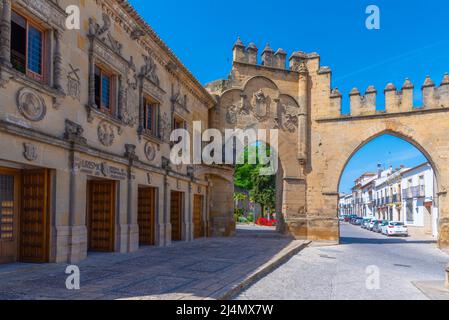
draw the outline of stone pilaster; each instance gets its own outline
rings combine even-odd
[[[162,243],[160,244],[163,246],[167,246],[171,245],[171,234],[170,211],[170,186],[169,181],[167,176],[164,176],[164,190],[163,199],[164,203],[163,204],[163,220],[161,223],[160,230],[163,230],[163,234],[161,236]]]
[[[11,68],[11,49],[10,51],[11,43],[11,0],[2,0],[2,6],[3,6],[1,19],[0,30],[1,37],[0,46],[0,64],[5,65]]]
[[[54,30],[54,38],[55,42],[54,51],[54,85],[55,89],[62,93],[64,92],[64,90],[62,84],[62,67],[63,61],[61,49],[61,45],[62,33],[58,30]]]
[[[89,82],[89,93],[88,91],[89,96],[88,103],[90,107],[92,107],[96,106],[95,99],[95,60],[93,50],[93,40],[91,37],[90,42],[91,40],[91,46],[89,54],[89,70],[88,68],[89,76],[88,80]]]
[[[298,160],[302,163],[306,163],[308,157],[307,150],[308,132],[307,128],[308,118],[308,72],[305,64],[301,64],[303,65],[299,68],[299,75],[300,73],[298,88],[298,101],[300,108],[298,116]]]
[[[85,200],[79,198],[85,196],[85,193],[81,192],[81,191],[85,190],[87,183],[77,168],[75,161],[75,153],[72,149],[69,158],[71,166],[69,186],[69,236],[68,263],[76,263],[83,260],[87,257],[87,245],[88,237],[85,216],[84,220],[77,214],[85,215]]]

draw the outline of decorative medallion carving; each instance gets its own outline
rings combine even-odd
[[[115,135],[114,130],[114,126],[113,126],[106,122],[101,122],[98,127],[98,136],[99,140],[104,146],[109,147],[114,143]]]
[[[23,88],[18,92],[17,99],[17,105],[20,112],[25,118],[31,121],[36,121],[34,122],[40,121],[46,116],[47,108],[44,99],[39,95],[33,91],[27,88]]]
[[[80,69],[79,68],[75,68],[72,64],[69,63],[69,67],[70,69],[68,73],[67,74],[67,92],[69,96],[76,100],[80,101],[80,78],[79,73]]]
[[[147,159],[151,162],[155,160],[157,153],[155,146],[150,142],[147,142],[145,146],[145,147],[144,151]]]
[[[36,161],[38,157],[37,148],[34,144],[28,143],[24,143],[23,145],[24,149],[23,156],[29,161]]]

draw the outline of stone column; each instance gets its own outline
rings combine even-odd
[[[134,252],[138,250],[139,246],[139,228],[137,220],[137,210],[138,196],[137,198],[138,193],[136,192],[137,186],[134,182],[134,178],[132,177],[132,173],[130,169],[128,181],[128,207],[127,205],[128,212],[127,221],[128,219],[129,229],[128,252]]]
[[[144,115],[143,94],[144,78],[143,76],[139,76],[139,114],[139,126],[138,130],[140,134],[144,129]]]
[[[55,42],[54,53],[54,85],[55,89],[62,93],[64,92],[62,84],[62,64],[63,60],[61,50],[61,43],[62,33],[58,30],[54,30],[54,38]]]
[[[68,263],[77,263],[87,257],[87,230],[85,218],[86,198],[85,192],[87,184],[86,178],[80,172],[75,160],[76,156],[73,146],[69,157],[71,169],[70,167],[69,196],[69,236]]]
[[[90,40],[91,44],[91,46],[89,54],[89,100],[89,106],[93,107],[94,106],[98,107],[95,102],[95,61],[93,49],[93,41],[95,41],[91,38]]]
[[[1,19],[0,30],[1,37],[0,40],[0,63],[9,67],[11,67],[11,48],[10,50],[11,44],[11,0],[2,0],[2,4],[3,6]]]
[[[188,191],[188,212],[186,222],[187,227],[186,230],[186,241],[192,241],[194,237],[193,212],[193,193],[192,191],[193,187],[192,182],[189,182]]]
[[[164,178],[164,191],[163,202],[164,200],[163,209],[163,227],[164,233],[162,238],[163,242],[163,246],[167,246],[171,245],[171,232],[170,213],[169,208],[170,210],[170,197],[169,193],[170,191],[170,187],[169,180],[167,175],[165,175]]]
[[[307,163],[308,153],[307,147],[308,135],[307,127],[308,115],[308,71],[305,65],[301,65],[299,69],[299,74],[298,97],[298,102],[300,107],[300,111],[298,115],[298,160],[302,163]]]

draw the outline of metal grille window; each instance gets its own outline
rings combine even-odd
[[[14,234],[14,211],[15,207],[14,190],[14,177],[10,175],[0,175],[0,240],[13,240]]]

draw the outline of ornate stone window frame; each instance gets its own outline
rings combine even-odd
[[[163,144],[162,130],[164,130],[161,117],[163,104],[166,94],[165,90],[161,88],[157,72],[157,67],[152,57],[150,56],[144,56],[145,64],[142,68],[138,76],[139,92],[139,124],[138,131],[139,139],[144,138],[153,142],[159,145]],[[144,127],[145,118],[144,105],[144,101],[145,97],[149,97],[159,104],[159,109],[157,122],[158,124],[158,132],[156,135],[147,133]]]
[[[0,30],[0,87],[4,87],[11,79],[13,79],[23,84],[34,88],[39,91],[49,95],[53,98],[55,108],[59,107],[61,98],[65,95],[62,85],[62,66],[63,60],[61,52],[61,41],[62,35],[65,29],[66,12],[61,8],[56,0],[0,0],[1,13]],[[23,15],[31,19],[45,30],[44,34],[47,39],[46,45],[47,56],[44,63],[49,66],[45,75],[47,78],[45,82],[38,81],[27,76],[12,68],[11,61],[11,19],[12,9]]]
[[[172,93],[171,95],[172,109],[173,113],[179,114],[178,115],[182,118],[186,119],[191,112],[188,106],[188,95],[182,92],[181,87],[181,85],[178,85],[177,91],[174,84],[172,84],[172,90],[171,88]]]
[[[121,126],[127,125],[132,126],[132,121],[128,121],[125,115],[127,100],[127,81],[128,75],[133,66],[133,61],[128,61],[122,54],[122,46],[119,42],[115,40],[110,31],[112,22],[110,17],[105,13],[103,13],[103,23],[101,26],[92,18],[89,19],[89,31],[87,36],[89,40],[89,98],[86,107],[88,123],[92,123],[95,118],[115,124],[118,128],[119,132],[122,131]],[[114,115],[103,113],[97,106],[95,100],[95,70],[96,66],[100,66],[114,75],[115,81],[115,89],[112,93],[115,104],[113,107],[115,111]]]

